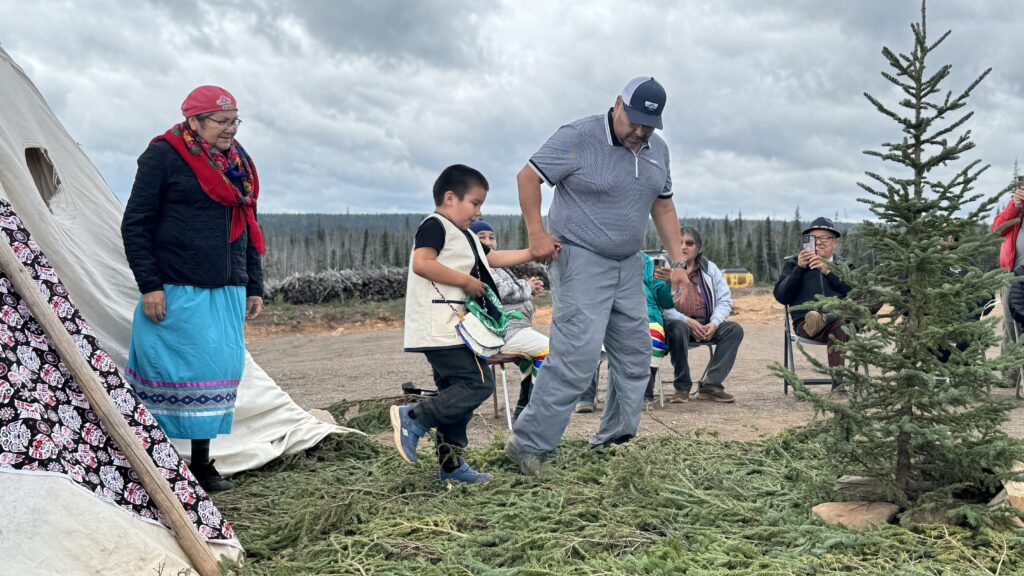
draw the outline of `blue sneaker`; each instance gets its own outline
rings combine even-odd
[[[484,483],[490,481],[493,476],[489,473],[475,471],[463,460],[458,468],[452,472],[447,472],[442,469],[438,472],[438,479],[443,481],[450,480],[471,484]]]
[[[409,463],[414,463],[417,458],[416,448],[419,440],[429,431],[409,416],[410,406],[391,406],[389,411],[390,419],[394,433],[394,443],[402,459]]]

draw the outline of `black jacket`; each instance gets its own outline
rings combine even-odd
[[[812,300],[818,295],[845,297],[850,292],[850,287],[843,283],[835,272],[825,275],[818,271],[807,268],[803,268],[798,265],[796,255],[786,258],[782,272],[774,288],[774,297],[779,303],[792,306],[802,304]],[[791,317],[794,326],[801,322],[806,314],[807,310],[791,310]],[[842,263],[837,256],[833,262]]]
[[[263,293],[261,256],[249,242],[247,231],[229,245],[228,240],[231,218],[231,209],[212,200],[205,194],[191,169],[168,142],[159,141],[150,145],[138,160],[138,170],[131,194],[125,209],[121,229],[126,256],[141,293],[162,289],[163,283],[211,288],[233,285],[245,286],[247,296],[259,296]]]
[[[1024,282],[1018,280],[1020,278],[1014,278],[1015,281],[1010,284],[1008,295],[1008,305],[1013,318],[1019,325],[1024,325]],[[1024,276],[1024,266],[1019,266],[1014,269],[1014,277]]]

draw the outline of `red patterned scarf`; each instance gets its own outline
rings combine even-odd
[[[193,171],[203,190],[211,199],[232,209],[229,242],[237,240],[248,226],[250,242],[261,255],[265,253],[264,237],[255,217],[256,204],[259,193],[259,180],[255,167],[246,152],[236,141],[226,154],[212,147],[183,122],[172,127],[165,133],[154,138],[152,142],[163,140],[168,142],[181,156]],[[238,189],[229,179],[229,175],[241,179],[242,189]]]

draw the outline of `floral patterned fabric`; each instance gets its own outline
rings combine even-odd
[[[140,478],[104,428],[76,382],[56,354],[41,326],[37,323],[7,277],[0,272],[0,474],[6,469],[63,475],[104,499],[144,519],[163,521],[162,515],[140,482]],[[198,483],[145,406],[125,383],[110,356],[100,347],[90,326],[83,319],[51,265],[6,200],[0,199],[0,231],[35,280],[80,351],[100,377],[113,401],[174,491],[200,532],[208,540],[233,540],[233,530]]]

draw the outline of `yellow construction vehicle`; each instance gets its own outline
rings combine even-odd
[[[753,286],[754,282],[754,275],[744,268],[729,268],[722,270],[725,280],[730,288],[741,288]]]

